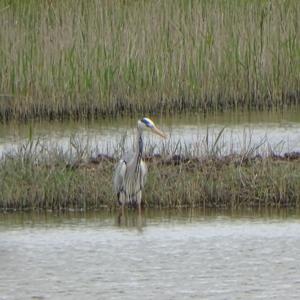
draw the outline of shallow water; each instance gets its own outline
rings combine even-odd
[[[57,215],[53,213],[33,214],[25,213],[0,215],[0,299],[237,299],[300,299],[300,217],[294,212],[259,213],[248,212],[234,214],[194,211],[146,211],[140,218],[133,212],[126,215],[119,224],[117,216],[109,213],[69,214]]]
[[[197,114],[168,117],[150,116],[169,136],[168,144],[175,148],[179,140],[184,146],[198,145],[203,149],[206,142],[211,146],[217,138],[219,132],[226,127],[218,143],[219,148],[223,154],[247,151],[261,145],[256,152],[265,153],[271,150],[280,153],[291,151],[300,151],[300,109],[292,111],[284,112],[255,112],[223,113],[213,114],[205,116]],[[137,119],[119,118],[117,119],[108,119],[89,122],[38,122],[27,124],[0,124],[0,154],[10,152],[19,148],[28,142],[31,131],[33,141],[38,140],[49,148],[56,147],[66,150],[70,149],[70,140],[94,150],[98,153],[112,154],[116,149],[116,145],[123,142],[123,136],[127,136],[125,146],[130,147]],[[146,134],[146,144],[162,143],[160,139]],[[207,131],[210,137],[206,140]]]

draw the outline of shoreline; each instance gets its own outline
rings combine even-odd
[[[149,169],[148,178],[143,195],[143,206],[149,208],[187,208],[226,209],[237,210],[243,208],[300,208],[300,152],[292,152],[281,155],[271,155],[267,157],[255,156],[230,155],[222,157],[209,156],[201,158],[192,158],[187,156],[171,155],[163,157],[159,155],[144,157]],[[78,211],[97,210],[117,210],[116,197],[113,193],[112,182],[112,176],[116,160],[112,156],[102,155],[85,160],[78,160],[71,163],[60,157],[53,158],[48,161],[37,161],[34,156],[20,157],[7,157],[0,161],[0,186],[1,190],[0,211],[19,210],[65,211],[70,210]]]

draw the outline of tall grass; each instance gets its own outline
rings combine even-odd
[[[300,45],[300,32],[299,27],[300,5],[298,0],[281,0],[185,1],[146,1],[91,0],[39,1],[1,0],[0,5],[0,113],[1,119],[54,118],[81,118],[107,115],[161,112],[199,111],[237,109],[276,109],[299,103]]]

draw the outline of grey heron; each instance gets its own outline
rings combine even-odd
[[[122,212],[123,214],[125,204],[137,204],[139,212],[141,212],[141,207],[142,191],[144,187],[146,180],[147,171],[147,167],[145,163],[142,159],[143,149],[143,131],[150,128],[150,131],[166,139],[166,135],[159,129],[155,125],[153,121],[148,118],[144,118],[137,121],[137,135],[135,149],[124,154],[120,161],[116,165],[113,181],[114,189],[118,197],[118,201],[121,206],[122,204]]]

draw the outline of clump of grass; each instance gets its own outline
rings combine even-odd
[[[143,197],[143,204],[148,207],[193,207],[237,209],[247,207],[257,207],[261,208],[274,207],[278,208],[283,207],[293,208],[300,206],[300,186],[299,182],[300,166],[300,153],[294,153],[283,156],[277,155],[261,156],[249,151],[245,154],[232,154],[224,156],[212,149],[202,156],[195,156],[187,147],[174,154],[173,150],[164,145],[162,155],[146,153],[145,158],[149,168],[148,180]],[[0,206],[1,210],[48,209],[55,210],[109,208],[113,210],[116,206],[116,198],[112,191],[112,177],[115,163],[118,158],[106,155],[88,156],[94,151],[83,146],[71,146],[76,150],[63,151],[59,149],[48,149],[29,140],[28,144],[20,148],[18,152],[4,155],[0,161]]]
[[[300,71],[299,56],[300,47],[299,24],[300,6],[297,0],[277,1],[208,1],[82,1],[15,1],[5,0],[0,2],[0,119],[57,118],[89,118],[109,115],[159,112],[163,111],[172,113],[192,110],[209,111],[232,109],[277,109],[299,103],[299,75]]]

